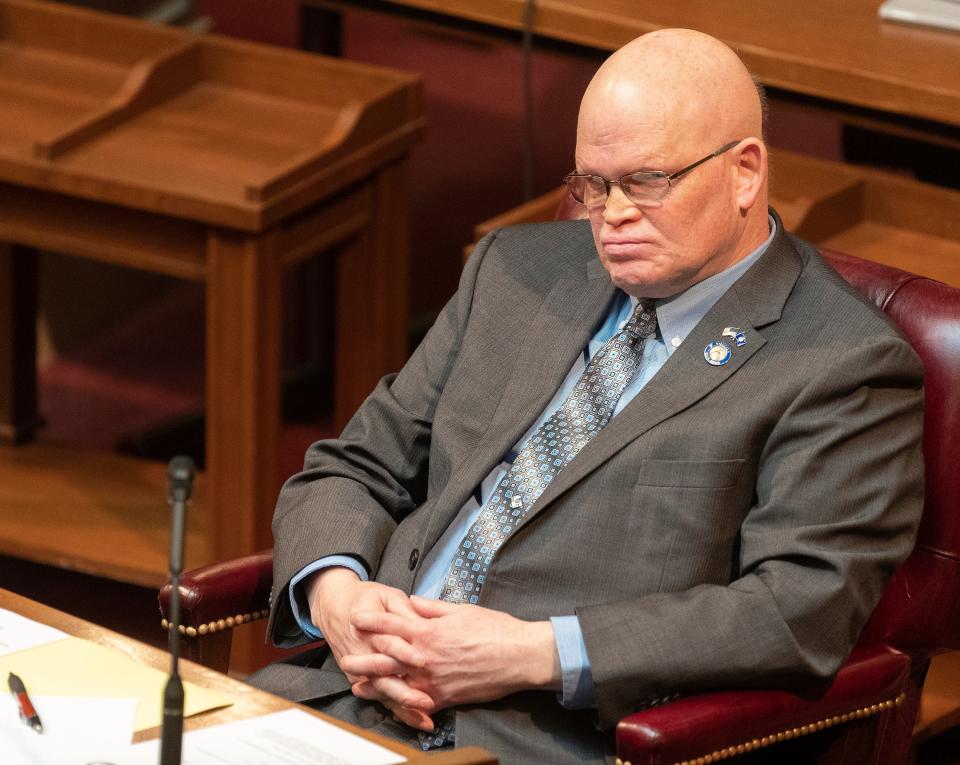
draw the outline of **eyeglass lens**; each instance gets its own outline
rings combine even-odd
[[[644,173],[639,173],[622,177],[618,183],[628,200],[635,204],[642,205],[656,204],[662,200],[670,186],[668,179],[664,176]],[[573,197],[588,206],[592,206],[605,204],[608,196],[608,183],[597,176],[570,176],[567,182]],[[611,186],[618,182],[611,182]]]

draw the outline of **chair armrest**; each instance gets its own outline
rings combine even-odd
[[[847,722],[881,713],[901,704],[907,687],[910,665],[910,657],[886,646],[876,645],[856,650],[826,690],[815,695],[780,691],[757,690],[708,693],[679,699],[671,703],[632,714],[618,724],[616,735],[618,759],[626,765],[671,765],[675,763],[710,763]]]
[[[273,551],[265,551],[254,554],[201,567],[183,573],[180,581],[181,623],[185,634],[192,637],[231,628],[236,625],[266,617],[269,612],[269,601],[272,579]],[[169,603],[171,586],[168,582],[159,592],[159,604],[165,628],[169,617]]]

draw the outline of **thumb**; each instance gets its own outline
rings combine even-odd
[[[438,599],[425,598],[418,596],[411,596],[410,602],[417,614],[426,618],[434,618],[443,616],[450,613],[457,607],[456,604],[449,603]]]

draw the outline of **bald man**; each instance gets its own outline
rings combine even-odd
[[[403,370],[382,380],[337,440],[317,442],[281,493],[274,522],[276,548],[270,634],[279,645],[299,645],[322,635],[327,645],[263,669],[252,682],[374,730],[425,747],[483,745],[507,763],[610,762],[617,719],[638,709],[706,689],[760,686],[794,688],[831,676],[845,658],[892,572],[910,550],[921,508],[922,367],[906,342],[767,207],[767,166],[759,91],[735,54],[713,38],[687,30],[666,30],[641,37],[610,57],[587,88],[579,116],[575,170],[565,182],[590,219],[496,230],[478,245],[463,273],[459,289]]]

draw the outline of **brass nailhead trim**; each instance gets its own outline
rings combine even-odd
[[[900,694],[898,697],[847,713],[823,719],[817,722],[778,732],[767,736],[724,748],[694,759],[677,762],[672,765],[709,765],[714,762],[761,748],[786,740],[796,738],[856,719],[861,719],[875,715],[901,705],[905,699],[905,694]],[[630,761],[623,760],[618,757],[615,765],[631,765]]]
[[[266,618],[269,614],[269,608],[245,614],[240,614],[216,620],[203,624],[198,627],[179,625],[179,634],[192,638],[212,634],[242,624]],[[161,623],[162,628],[167,630],[171,627],[167,619],[162,618]]]

